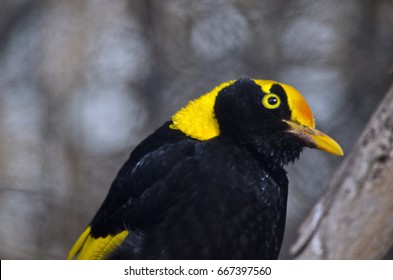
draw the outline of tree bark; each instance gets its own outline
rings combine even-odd
[[[333,178],[326,193],[316,205],[300,227],[298,239],[292,247],[291,252],[298,259],[382,259],[393,245],[393,85],[369,122],[350,155],[344,161]]]

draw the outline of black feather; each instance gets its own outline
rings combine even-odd
[[[220,127],[220,135],[207,141],[199,141],[188,137],[179,131],[169,128],[170,122],[166,123],[145,140],[132,152],[130,157],[118,173],[104,202],[91,223],[92,235],[98,237],[115,234],[125,229],[131,231],[125,241],[108,257],[114,259],[277,259],[281,247],[285,225],[288,185],[287,175],[282,166],[297,158],[302,150],[302,145],[285,132],[286,124],[280,120],[291,115],[284,90],[279,86],[271,87],[282,100],[283,105],[277,110],[265,110],[260,102],[264,94],[252,80],[242,79],[221,91],[217,97],[214,110]]]

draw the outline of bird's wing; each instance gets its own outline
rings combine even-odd
[[[165,199],[165,191],[160,181],[170,172],[173,166],[187,159],[183,157],[192,146],[190,140],[176,131],[170,130],[166,124],[149,137],[136,148],[117,175],[105,200],[93,220],[80,236],[68,254],[68,259],[102,259],[109,255],[131,232],[130,226],[136,228],[142,228],[158,218],[157,209],[165,209],[170,200]]]
[[[76,256],[78,256],[78,259],[103,259],[122,243],[129,233],[130,231],[124,230],[117,234],[113,235],[108,235],[105,237],[100,237],[96,238],[92,237],[91,232],[91,226],[88,226],[83,232],[78,239],[70,251],[67,258],[72,259]]]

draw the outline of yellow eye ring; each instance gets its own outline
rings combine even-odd
[[[281,103],[281,101],[278,95],[274,94],[270,93],[272,94],[267,94],[263,97],[262,102],[263,106],[268,109],[275,109],[279,107]]]

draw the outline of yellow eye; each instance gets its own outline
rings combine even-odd
[[[281,101],[279,97],[275,94],[267,94],[263,97],[262,104],[263,104],[265,108],[270,109],[275,109],[279,107],[281,103]]]

